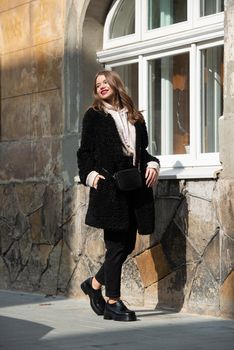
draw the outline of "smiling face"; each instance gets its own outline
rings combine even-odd
[[[96,92],[100,99],[110,102],[111,102],[114,96],[114,91],[109,84],[105,76],[103,75],[98,75],[96,81]]]

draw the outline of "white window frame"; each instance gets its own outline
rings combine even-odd
[[[103,49],[107,49],[115,47],[119,47],[119,46],[131,44],[135,42],[140,41],[141,37],[141,15],[140,17],[141,9],[141,4],[142,6],[141,0],[135,0],[135,33],[111,39],[109,36],[111,23],[113,17],[122,0],[116,0],[116,1],[110,10],[106,18],[105,27],[104,25],[103,42]]]
[[[209,159],[209,164],[214,165],[218,164],[219,160],[219,152],[206,153],[202,153],[201,150],[201,115],[200,108],[198,108],[196,112],[197,128],[199,131],[197,137],[197,162],[200,164],[206,164],[207,162],[208,157]],[[197,106],[201,106],[201,74],[199,74],[201,71],[201,51],[210,48],[219,46],[224,45],[224,40],[220,40],[212,42],[199,44],[197,45],[196,62],[198,75],[197,78],[197,91],[196,96]]]
[[[142,39],[145,40],[152,39],[156,37],[160,37],[172,34],[176,31],[177,33],[182,32],[191,28],[192,26],[191,17],[191,4],[192,4],[191,0],[187,0],[187,20],[185,21],[158,28],[152,29],[148,29],[148,0],[143,0],[142,3]]]
[[[223,25],[224,13],[219,13],[207,16],[200,17],[200,0],[188,0],[187,10],[188,14],[187,21],[151,30],[147,30],[147,7],[146,9],[147,0],[136,0],[136,27],[135,34],[113,39],[108,39],[110,23],[115,11],[121,0],[117,0],[107,16],[104,31],[104,50],[97,53],[99,62],[104,64],[107,69],[113,69],[114,67],[134,63],[138,63],[138,68],[139,86],[138,90],[139,102],[138,100],[139,109],[144,111],[143,113],[149,129],[149,139],[150,137],[150,120],[148,120],[148,61],[154,59],[165,57],[186,52],[189,52],[190,60],[190,154],[167,155],[157,156],[160,160],[161,164],[160,178],[206,178],[215,177],[217,172],[221,169],[219,158],[219,153],[201,153],[201,115],[200,110],[201,98],[200,94],[201,80],[201,50],[211,47],[222,45],[224,32]]]
[[[200,16],[200,0],[187,0],[187,21],[172,24],[159,28],[148,30],[148,7],[147,9],[148,0],[135,0],[135,33],[112,39],[109,38],[110,27],[113,15],[120,4],[122,0],[116,0],[106,18],[103,37],[103,48],[104,50],[135,43],[143,40],[147,40],[164,37],[174,34],[176,31],[176,34],[188,32],[186,36],[191,35],[192,30],[196,36],[199,34],[204,34],[204,27],[208,28],[210,35],[223,25],[224,19],[224,13],[222,12],[206,16]]]
[[[144,115],[149,131],[149,140],[151,143],[151,135],[150,131],[151,127],[151,122],[148,117],[149,113],[149,108],[148,101],[149,103],[148,86],[148,61],[172,56],[184,53],[189,53],[191,58],[191,54],[188,46],[187,48],[171,50],[163,53],[154,54],[152,55],[148,55],[144,57],[144,70],[143,68],[144,76],[143,81],[145,82],[144,91],[145,91],[143,99],[143,110],[145,111]],[[168,168],[173,169],[179,157],[181,167],[192,166],[191,156],[191,152],[190,154],[164,155],[156,156],[160,159],[161,167],[164,168]],[[165,124],[164,127],[168,128],[167,122],[166,120],[162,122]],[[193,112],[190,105],[190,119]],[[165,143],[164,137],[162,134],[162,143]],[[190,95],[190,104],[191,106],[191,93]],[[190,70],[193,65],[190,63]],[[191,129],[190,132],[191,135]],[[166,137],[167,138],[168,134]]]
[[[110,65],[105,65],[105,69],[109,70],[113,70],[115,67],[119,67],[132,64],[138,64],[138,80],[141,81],[140,74],[141,71],[139,66],[140,64],[141,58],[139,57],[137,58],[131,59],[123,61],[116,62]],[[139,110],[142,110],[142,108],[140,104],[140,102],[142,98],[142,89],[140,87],[140,82],[138,85],[138,102]]]
[[[224,12],[221,12],[209,15],[204,16],[200,16],[200,0],[198,0],[198,6],[196,6],[196,1],[193,1],[193,8],[192,10],[194,14],[194,26],[196,27],[200,27],[210,25],[215,25],[213,24],[223,23],[224,19]]]

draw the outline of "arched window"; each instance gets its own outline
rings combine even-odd
[[[170,177],[187,178],[212,177],[220,166],[219,157],[218,119],[223,113],[223,21],[224,0],[117,0],[113,4],[107,16],[104,28],[103,50],[97,53],[98,60],[108,68],[119,72],[139,109],[143,111],[148,126],[150,151],[159,157],[162,165],[161,176]]]
[[[109,38],[111,39],[120,37],[133,34],[135,33],[135,0],[130,0],[126,1],[121,1],[117,3],[117,6],[115,10],[114,8],[114,15],[112,16],[110,25],[109,30]]]
[[[104,48],[107,48],[115,46],[119,46],[133,42],[139,41],[139,27],[140,25],[139,20],[140,0],[118,0],[114,1],[113,5],[107,16],[106,21],[104,28]]]

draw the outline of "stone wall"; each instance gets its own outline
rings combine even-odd
[[[228,279],[234,278],[230,274],[233,268],[234,255],[233,250],[233,242],[229,241],[221,226],[220,211],[226,212],[226,208],[220,206],[220,193],[224,191],[220,186],[220,180],[168,180],[160,181],[155,194],[156,214],[156,229],[154,234],[149,236],[138,236],[135,250],[125,263],[123,268],[122,287],[122,296],[134,304],[142,304],[179,311],[179,310],[221,316],[233,316],[230,309],[225,311],[220,308],[220,291],[225,290],[224,295],[231,293]],[[83,213],[78,210],[73,220],[77,228],[75,232],[80,234],[76,236],[73,254],[78,258],[75,270],[67,289],[69,295],[80,295],[78,289],[73,287],[85,278],[95,273],[103,258],[104,249],[102,236],[100,230],[91,229],[83,224],[84,214],[86,210],[88,190],[78,184],[78,201],[83,209]],[[229,192],[230,196],[226,200],[227,204],[231,199],[233,194]]]
[[[233,268],[233,245],[222,232],[220,228],[219,189],[218,181],[160,181],[155,195],[156,211],[156,232],[150,236],[138,236],[135,250],[123,266],[122,291],[123,297],[135,304],[150,305],[178,311],[182,310],[206,314],[221,315],[219,300],[219,290],[223,291],[223,299],[229,292],[230,285],[226,287],[228,275]],[[2,236],[1,247],[3,253],[1,261],[1,288],[16,288],[21,290],[38,291],[48,294],[64,293],[71,297],[83,297],[79,287],[82,280],[96,272],[104,258],[104,248],[102,231],[86,226],[84,220],[87,207],[89,190],[82,185],[76,185],[76,197],[72,189],[63,192],[59,185],[49,186],[44,184],[34,185],[33,190],[30,185],[2,186],[1,198],[5,201],[5,211],[2,218],[1,232]],[[16,220],[11,223],[12,217]]]

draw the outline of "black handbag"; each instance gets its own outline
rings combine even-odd
[[[139,168],[130,168],[128,169],[120,170],[113,175],[114,180],[117,187],[120,191],[131,191],[139,188],[142,187],[142,179],[141,172],[137,169]]]

